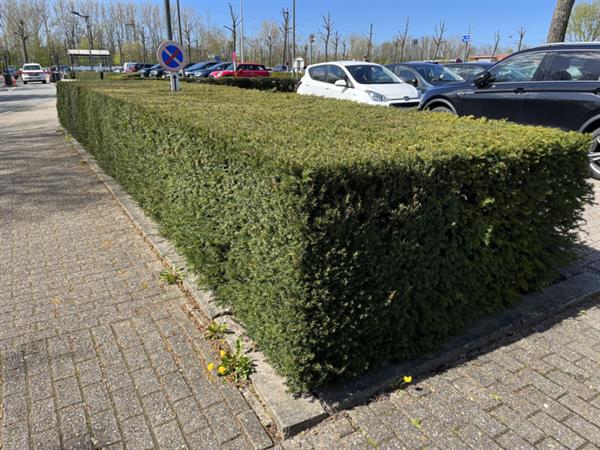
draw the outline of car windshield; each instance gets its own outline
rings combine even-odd
[[[345,67],[356,81],[361,84],[390,84],[403,83],[400,79],[389,70],[382,66],[370,64],[366,64],[364,65],[347,65]]]
[[[216,64],[217,63],[213,61],[209,61],[207,62],[201,62],[193,65],[187,68],[189,69],[186,70],[192,71],[196,70],[200,70],[208,68]]]
[[[208,69],[216,71],[221,70],[228,70],[229,67],[232,66],[231,63],[220,63],[211,68]]]
[[[453,72],[457,74],[464,79],[472,79],[477,75],[485,70],[485,68],[474,64],[470,65],[464,65],[450,66],[446,67]]]
[[[28,71],[28,70],[31,71],[42,70],[41,66],[37,64],[28,64],[23,66],[23,70]]]
[[[441,65],[435,64],[427,64],[429,65],[417,66],[415,68],[424,79],[429,83],[434,84],[448,82],[464,81],[464,79],[456,73]]]

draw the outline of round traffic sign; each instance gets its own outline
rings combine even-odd
[[[159,63],[165,70],[175,72],[180,70],[186,65],[186,59],[183,50],[177,42],[173,41],[164,41],[159,46],[157,52],[157,59]]]

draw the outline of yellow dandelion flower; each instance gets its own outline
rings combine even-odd
[[[221,350],[220,353],[221,358],[224,358],[227,354],[225,350]]]
[[[210,371],[214,370],[215,364],[214,366],[214,362],[213,364],[212,362],[207,365],[207,370]]]
[[[403,379],[404,383],[411,383],[413,379],[412,376],[404,376]]]
[[[224,374],[226,370],[224,366],[219,366],[217,370],[218,370],[218,373],[222,375]]]

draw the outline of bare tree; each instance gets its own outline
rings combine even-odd
[[[395,46],[394,61],[392,62],[397,62],[396,58],[398,46],[400,47],[400,61],[404,61],[404,55],[409,28],[409,17],[406,20],[404,31],[396,38]]]
[[[325,46],[324,49],[325,61],[328,61],[328,57],[329,43],[331,36],[333,28],[333,22],[331,17],[331,13],[327,12],[327,16],[322,16],[323,22],[323,30],[320,34]]]
[[[494,46],[491,55],[491,59],[493,59],[496,55],[496,53],[498,50],[499,45],[500,41],[500,34],[499,30],[495,32],[494,39]]]
[[[526,34],[526,29],[522,27],[521,27],[518,32],[519,36],[518,46],[517,51],[520,51],[522,48],[523,43],[525,34]]]
[[[436,60],[441,45],[443,40],[444,35],[447,30],[446,26],[444,21],[442,21],[438,24],[440,25],[436,25],[435,33],[435,37],[433,39],[434,46],[435,49],[433,53],[433,60]]]
[[[289,50],[288,48],[289,44],[290,22],[290,17],[288,8],[283,8],[281,14],[282,12],[282,23],[280,29],[283,36],[283,44],[282,61],[282,65],[287,65],[288,61],[288,56]]]
[[[239,17],[234,11],[230,2],[229,4],[230,15],[231,21],[231,26],[225,26],[225,28],[231,32],[231,49],[232,53],[236,52],[237,44],[237,30],[240,23]]]
[[[557,2],[548,32],[547,41],[548,43],[559,42],[563,42],[565,39],[567,29],[570,17],[575,1],[576,0],[557,0]]]
[[[187,8],[183,8],[182,13],[182,28],[183,42],[186,47],[187,51],[187,56],[190,61],[193,60],[192,55],[192,44],[195,40],[195,35],[197,28],[197,18],[193,9]]]
[[[25,26],[25,23],[23,19],[20,19],[17,24],[14,33],[19,39],[21,41],[23,58],[24,62],[30,61],[29,60],[27,45],[27,41],[29,38],[29,34]]]
[[[371,23],[369,28],[369,32],[367,36],[367,49],[364,58],[365,61],[370,61],[372,56],[373,40],[373,24]]]
[[[333,40],[332,40],[334,52],[334,60],[338,60],[338,49],[341,42],[342,37],[338,31],[336,30],[333,36]]]

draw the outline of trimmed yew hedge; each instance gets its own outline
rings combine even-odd
[[[543,286],[556,275],[555,269],[570,259],[581,213],[590,196],[587,158],[588,138],[580,134],[440,114],[371,107],[353,103],[192,83],[177,95],[170,95],[164,83],[64,82],[58,84],[58,109],[62,126],[80,141],[160,225],[163,233],[177,244],[221,301],[233,306],[236,316],[296,392],[363,372],[388,360],[411,358],[431,350],[480,316],[508,307],[524,293]]]
[[[246,89],[251,89],[264,90],[276,92],[295,92],[298,80],[287,78],[261,77],[251,77],[253,78],[239,77],[205,78],[186,77],[182,80],[192,83],[197,83],[218,85],[231,86]]]

